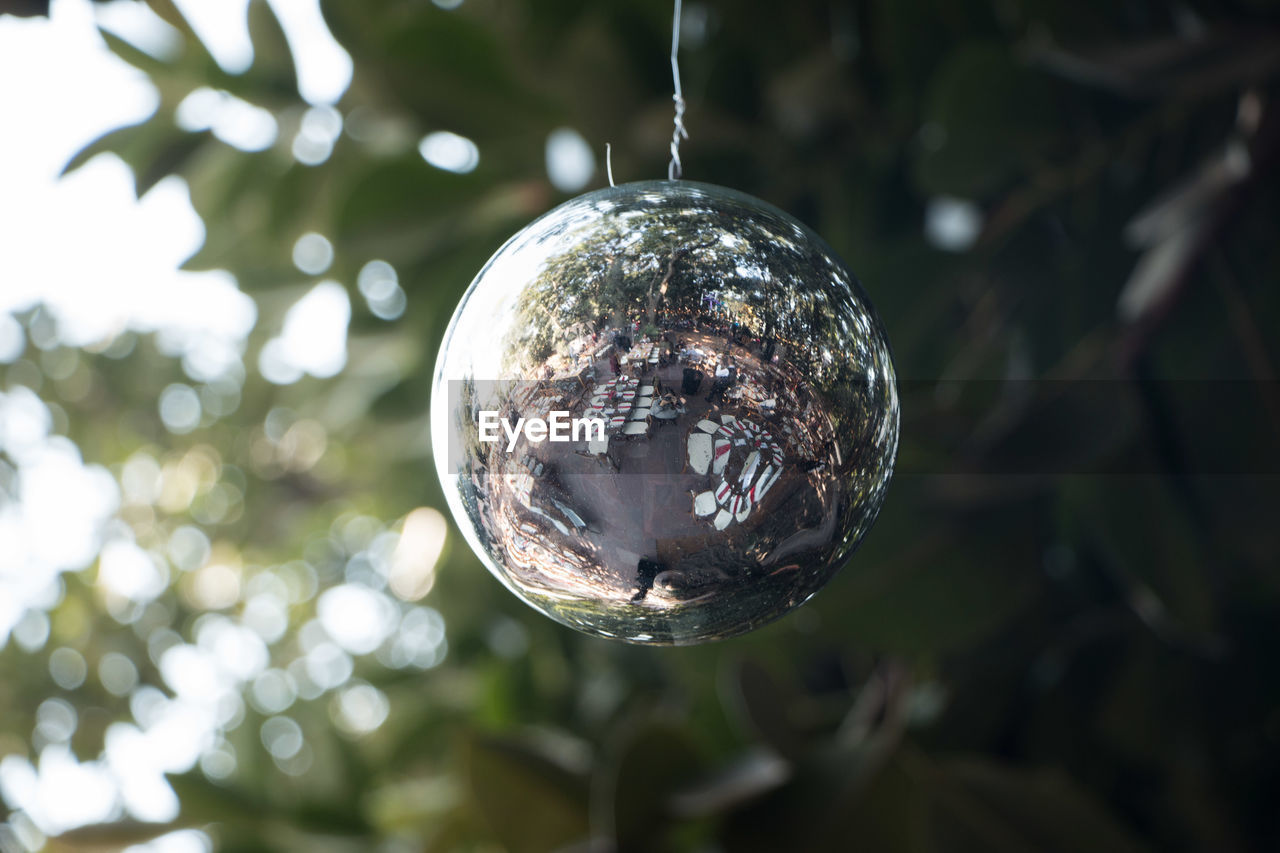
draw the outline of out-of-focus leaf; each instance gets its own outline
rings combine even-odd
[[[128,845],[141,844],[189,825],[187,822],[171,823],[151,823],[129,820],[106,824],[82,826],[64,833],[50,840],[48,849],[52,851],[75,851],[120,849]]]
[[[151,122],[145,122],[129,125],[109,131],[79,150],[67,163],[63,168],[62,173],[64,175],[79,168],[98,154],[108,152],[115,153],[127,162],[131,161],[121,152],[127,149],[139,147],[143,140],[156,135],[156,131]]]
[[[791,764],[772,752],[761,749],[749,752],[711,774],[681,786],[671,797],[671,810],[675,815],[699,817],[717,814],[740,806],[779,787],[787,781],[791,773]]]
[[[1165,35],[1150,39],[1085,51],[1076,51],[1048,46],[1033,47],[1031,54],[1033,62],[1078,83],[1100,87],[1126,96],[1147,97],[1176,93],[1185,96],[1203,97],[1218,91],[1246,86],[1272,76],[1280,66],[1280,41],[1274,33],[1219,30],[1210,33]]]
[[[184,164],[212,139],[210,133],[187,133],[172,138],[169,142],[157,151],[154,157],[142,168],[135,167],[137,178],[137,191],[140,196],[161,180],[181,170]]]
[[[920,153],[914,174],[920,187],[929,193],[948,193],[970,197],[983,195],[1032,167],[1049,153],[1050,146],[1062,143],[1052,86],[1017,64],[1007,47],[970,43],[960,45],[936,71],[924,112],[925,120],[938,129],[938,146]]]
[[[185,176],[191,193],[193,205],[206,217],[219,221],[227,221],[261,204],[260,194],[254,190],[264,183],[275,180],[280,171],[279,162],[267,155],[259,154],[246,155],[230,146],[220,143],[212,145],[190,160]]]
[[[114,153],[133,168],[136,178],[136,192],[140,196],[165,177],[180,169],[212,136],[208,132],[190,133],[151,120],[110,131],[75,154],[63,169],[64,174],[78,168],[100,153]]]
[[[318,199],[325,189],[325,183],[317,179],[313,168],[295,162],[288,165],[274,181],[272,194],[268,200],[268,213],[265,226],[272,237],[284,240],[300,232],[299,223],[311,220],[322,220],[327,222],[327,211],[317,209]]]
[[[1129,223],[1125,234],[1130,243],[1146,250],[1135,267],[1118,298],[1117,311],[1123,321],[1136,322],[1170,301],[1218,227],[1221,215],[1231,195],[1246,179],[1251,171],[1250,156],[1242,146],[1233,144],[1206,162],[1194,176],[1155,200]]]
[[[511,61],[489,27],[472,17],[471,9],[443,10],[432,4],[399,4],[393,11],[379,17],[375,26],[369,27],[370,14],[365,8],[331,3],[325,8],[335,32],[342,38],[345,32],[353,36],[346,44],[359,65],[369,51],[375,52],[382,85],[389,88],[418,115],[428,117],[436,130],[442,128],[472,136],[483,133],[496,137],[503,128],[526,125],[528,118],[549,112],[544,98],[535,88],[523,85],[513,72]]]
[[[787,689],[758,661],[745,660],[731,669],[725,685],[726,703],[740,714],[746,724],[753,729],[755,734],[785,758],[796,759],[803,753],[805,746],[804,740],[790,716],[796,699],[795,691]]]
[[[588,834],[588,791],[586,779],[539,752],[513,740],[472,738],[466,746],[466,762],[473,802],[497,839],[512,853],[541,853],[585,839]]]
[[[173,66],[165,60],[156,57],[138,48],[128,41],[119,37],[110,31],[100,28],[99,33],[113,53],[139,70],[153,77],[159,76],[163,77],[173,71]]]
[[[181,809],[180,819],[189,826],[222,821],[232,821],[244,824],[252,824],[262,820],[271,814],[269,803],[248,793],[214,783],[197,770],[180,775],[168,777],[168,781],[179,799]]]
[[[186,19],[178,9],[172,0],[145,0],[148,6],[161,18],[167,23],[180,31],[191,41],[197,40],[194,33]]]
[[[0,6],[0,13],[23,17],[31,17],[41,15],[47,15],[49,10],[49,0],[5,0]]]
[[[416,153],[378,164],[353,180],[336,213],[335,222],[337,240],[349,240],[379,232],[413,230],[438,217],[457,217],[458,212],[477,197],[483,181],[476,174],[458,175],[434,168],[426,163]]]
[[[956,760],[940,765],[929,779],[934,848],[942,853],[1021,853],[1028,850],[1043,853],[1070,853],[1085,850],[1101,853],[1138,853],[1144,848],[1091,797],[1060,772],[1015,770],[980,761]]]
[[[956,651],[978,641],[1001,626],[1027,602],[1038,582],[1038,557],[1032,533],[1011,523],[1001,538],[991,531],[967,531],[955,528],[941,530],[910,544],[900,542],[897,553],[876,558],[869,554],[857,554],[854,565],[836,580],[841,592],[841,632],[876,649],[906,654]]]
[[[595,793],[602,801],[598,812],[609,815],[618,851],[661,850],[668,846],[663,840],[671,819],[669,793],[698,773],[699,767],[696,744],[687,729],[670,723],[652,722],[641,727],[626,739],[607,778],[598,781]]]
[[[1080,525],[1081,532],[1100,547],[1116,576],[1119,592],[1137,615],[1166,640],[1185,639],[1213,631],[1216,621],[1211,563],[1207,561],[1194,529],[1195,521],[1174,498],[1166,484],[1151,477],[1133,477],[1105,483],[1077,481],[1065,493],[1073,523]]]
[[[264,85],[274,90],[289,91],[296,81],[296,70],[293,55],[275,11],[265,0],[252,0],[249,5],[247,23],[254,52],[254,60],[249,74],[262,81]]]
[[[964,448],[955,450],[949,459],[939,459],[936,463],[951,471],[937,483],[936,494],[955,506],[972,508],[1001,497],[1019,499],[1031,482],[1045,489],[1052,478],[1106,471],[1109,461],[1124,449],[1139,430],[1140,412],[1130,383],[1095,373],[1096,378],[1048,379],[1002,382],[955,382],[963,396],[955,405],[973,412],[960,420],[977,424]],[[946,422],[947,415],[925,409],[921,416],[920,431],[927,434],[934,427],[927,421]]]
[[[921,791],[892,758],[885,763],[864,745],[852,748],[833,745],[796,770],[790,782],[759,799],[744,804],[730,815],[722,837],[728,849],[739,851],[768,851],[784,849],[815,851],[878,850],[887,853],[913,853],[930,849],[923,845],[924,812]]]

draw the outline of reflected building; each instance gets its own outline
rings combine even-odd
[[[731,636],[771,621],[815,594],[845,561],[875,519],[893,469],[899,418],[896,380],[884,330],[856,279],[820,238],[781,211],[737,192],[689,182],[647,182],[606,189],[571,200],[515,235],[481,270],[456,311],[438,359],[432,418],[435,455],[444,490],[464,535],[496,577],[531,605],[580,630],[640,643],[688,643]],[[515,428],[554,412],[601,421],[605,433],[557,443]],[[482,441],[478,427],[482,412],[496,412],[505,425],[498,441]]]

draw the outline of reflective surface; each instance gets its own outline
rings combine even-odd
[[[447,499],[464,534],[486,565],[510,589],[545,614],[585,632],[636,642],[682,644],[733,636],[771,621],[808,599],[829,580],[870,527],[882,503],[896,453],[899,413],[894,371],[883,327],[853,275],[819,238],[786,214],[754,198],[715,186],[666,181],[629,184],[576,197],[519,232],[481,269],[452,318],[437,365],[432,414],[434,452]],[[558,411],[570,419],[603,419],[603,437],[584,429],[571,441],[537,440],[543,433],[521,427]]]

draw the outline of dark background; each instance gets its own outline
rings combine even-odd
[[[361,740],[334,730],[325,698],[294,707],[316,757],[307,773],[291,777],[264,756],[254,710],[234,733],[240,771],[215,783],[196,770],[174,780],[185,826],[206,827],[222,850],[490,850],[1259,851],[1280,849],[1280,666],[1277,330],[1280,326],[1277,153],[1280,142],[1280,11],[1270,2],[1116,0],[892,0],[792,2],[689,2],[681,58],[691,137],[682,147],[686,178],[734,187],[786,209],[825,237],[862,279],[889,331],[904,395],[899,469],[879,520],[852,561],[816,599],[780,622],[738,640],[688,649],[635,648],[577,635],[522,607],[452,535],[428,603],[445,616],[449,654],[430,672],[401,671],[361,657],[356,673],[390,697],[389,721]],[[70,433],[89,459],[116,465],[140,445],[175,453],[202,441],[245,477],[243,515],[210,531],[267,573],[305,555],[325,585],[338,581],[348,558],[329,531],[352,508],[392,525],[417,505],[444,507],[424,440],[433,355],[459,294],[504,238],[565,198],[547,182],[543,146],[553,128],[574,127],[597,152],[599,185],[608,141],[618,182],[665,176],[671,124],[670,5],[660,0],[469,0],[450,12],[422,0],[325,0],[330,29],[355,60],[355,81],[338,106],[348,129],[323,165],[295,163],[287,143],[303,112],[288,51],[265,3],[250,6],[256,61],[243,76],[220,72],[167,0],[148,4],[187,35],[181,57],[161,62],[111,38],[112,49],[153,76],[164,100],[156,117],[97,142],[136,169],[139,194],[171,171],[184,175],[210,234],[189,268],[229,268],[260,307],[248,363],[310,281],[289,262],[298,234],[319,230],[337,247],[332,276],[352,290],[351,357],[343,375],[277,388],[250,369],[238,411],[187,436],[167,435],[155,414],[154,395],[181,372],[144,340],[122,361],[87,355],[98,392],[68,407]],[[284,142],[255,155],[174,127],[175,106],[197,85],[224,89],[277,114]],[[323,475],[252,465],[250,436],[280,406],[325,426],[332,463]],[[53,689],[42,663],[12,646],[0,651],[0,729],[25,739],[35,708]],[[106,648],[124,649],[159,687],[144,641],[95,610],[89,574],[67,594],[97,615],[75,641],[90,663]],[[392,324],[372,317],[354,290],[358,269],[375,256],[395,265],[409,306]],[[468,175],[434,170],[416,152],[417,139],[440,128],[474,139],[482,159]],[[75,753],[96,756],[106,723],[129,716],[128,704],[86,687],[68,697],[82,710]],[[981,230],[948,249],[925,229],[931,214],[960,211]],[[160,832],[130,825],[80,829],[59,850]],[[187,636],[196,616],[173,590],[172,628]],[[311,617],[306,602],[291,613],[295,629]],[[293,634],[272,655],[288,662]]]

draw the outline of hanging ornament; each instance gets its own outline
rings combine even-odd
[[[677,112],[669,180],[613,186],[569,200],[517,233],[486,263],[462,298],[443,340],[433,388],[432,430],[435,458],[447,501],[464,536],[489,570],[522,599],[548,616],[585,632],[639,643],[687,644],[737,635],[776,619],[814,595],[846,561],[874,520],[883,501],[896,455],[899,415],[895,373],[884,329],[856,278],[817,235],[779,209],[731,189],[679,180],[683,106],[672,38]]]

